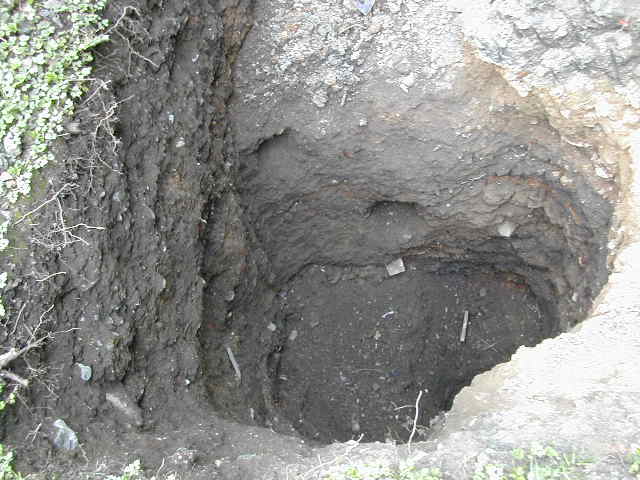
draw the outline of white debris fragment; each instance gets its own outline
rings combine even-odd
[[[468,329],[469,313],[468,311],[464,311],[464,315],[462,327],[459,339],[462,344],[466,341],[467,329]]]
[[[501,223],[497,228],[499,235],[500,235],[507,238],[511,236],[515,230],[516,226],[513,222],[509,221],[504,221],[506,222]]]
[[[80,373],[80,377],[84,382],[88,382],[92,377],[92,368],[89,366],[80,363],[76,364],[78,365]]]
[[[68,450],[73,450],[77,447],[79,443],[75,432],[71,429],[68,426],[62,419],[58,419],[52,424],[56,429],[56,434],[53,442],[55,446],[61,449]]]
[[[298,334],[298,331],[294,329],[295,330],[292,330],[289,336],[289,341],[293,341],[297,338]]]
[[[563,174],[560,178],[560,182],[563,186],[567,186],[572,184],[573,182],[568,176],[564,175]]]
[[[406,271],[405,268],[402,258],[399,258],[386,265],[386,269],[388,273],[389,276],[394,276],[398,274],[402,273]]]
[[[375,3],[375,0],[355,0],[355,4],[357,9],[364,15],[367,15],[372,9]]]
[[[395,314],[395,311],[392,310],[387,312],[382,315],[382,318],[385,319],[389,316]]]
[[[232,350],[228,345],[226,348],[227,355],[234,370],[238,382],[241,382],[242,377],[239,365]]]
[[[605,179],[609,179],[611,177],[610,176],[607,171],[603,168],[599,166],[596,166],[595,168],[595,172],[598,177]]]

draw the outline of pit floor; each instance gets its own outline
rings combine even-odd
[[[417,438],[427,435],[430,422],[449,405],[454,395],[477,374],[509,359],[520,345],[534,345],[543,339],[546,321],[535,298],[520,278],[509,274],[463,270],[440,274],[418,257],[405,260],[406,272],[390,278],[382,266],[357,267],[311,266],[295,277],[279,295],[286,323],[276,327],[284,330],[281,352],[273,354],[270,364],[275,404],[302,436],[322,442],[345,441],[363,435],[363,441],[390,440],[406,443],[413,425],[414,406],[419,390],[424,390],[420,403]],[[469,312],[469,322],[464,343],[460,339],[465,310]]]

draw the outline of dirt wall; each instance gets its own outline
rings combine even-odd
[[[487,292],[511,305],[491,316],[528,310],[506,327],[499,320],[491,327],[525,336],[494,362],[507,360],[520,344],[532,345],[583,320],[605,282],[619,245],[634,239],[635,200],[630,172],[635,134],[634,81],[637,30],[615,22],[634,13],[578,2],[569,9],[551,2],[485,2],[482,12],[489,29],[478,27],[477,10],[449,2],[386,1],[365,17],[348,2],[258,2],[167,2],[150,0],[133,5],[113,1],[106,14],[113,22],[112,41],[97,51],[96,74],[107,85],[79,110],[80,132],[59,145],[59,156],[74,160],[52,170],[38,187],[40,204],[67,183],[74,186],[59,197],[66,221],[102,227],[65,249],[42,243],[42,226],[58,221],[55,207],[14,232],[19,249],[3,259],[15,274],[5,297],[14,319],[5,331],[44,322],[55,337],[14,365],[20,373],[44,369],[3,427],[8,443],[19,447],[21,465],[26,469],[79,472],[77,460],[53,448],[53,420],[63,418],[77,433],[87,458],[121,464],[140,456],[152,467],[166,465],[190,478],[284,478],[319,473],[314,455],[335,455],[344,445],[312,450],[314,442],[267,431],[314,436],[313,427],[296,425],[302,385],[310,378],[335,382],[335,392],[348,385],[350,398],[341,398],[340,439],[357,436],[367,423],[353,416],[364,394],[373,406],[386,390],[409,400],[424,386],[414,373],[425,371],[425,333],[443,333],[445,323],[431,308],[454,310],[454,304],[433,301],[420,288],[433,281],[438,298],[448,295],[443,277],[473,302],[473,310],[455,301],[455,323],[464,311],[485,314],[498,304]],[[569,398],[540,384],[557,372],[556,386],[584,364],[601,325],[610,349],[625,324],[606,322],[585,328],[590,337],[571,334],[518,353],[514,364],[483,376],[461,395],[443,430],[421,447],[423,465],[446,465],[460,476],[493,441],[504,450],[535,437],[554,439],[554,415],[568,416],[562,441],[568,447],[605,430],[605,423],[587,433],[570,428],[616,402],[616,396],[593,394],[593,382],[606,381],[613,391],[630,377],[614,372],[629,365],[619,354],[597,375],[585,376],[581,396]],[[323,366],[323,356],[312,356],[315,316],[333,317],[321,327],[323,346],[358,352],[345,359],[328,350],[331,361],[357,363],[376,349],[352,345],[391,338],[383,364],[370,382]],[[379,326],[387,304],[367,305],[370,296],[425,300],[398,314],[398,323]],[[396,365],[403,334],[424,344],[401,375]],[[111,105],[117,106],[113,135],[91,136]],[[391,281],[384,265],[401,257],[413,274]],[[361,455],[363,463],[373,456],[399,458],[396,446],[373,446]],[[624,389],[613,423],[633,411],[631,387]],[[615,439],[632,440],[610,429],[611,443],[597,443],[599,454],[614,452]],[[580,68],[551,55],[571,51],[585,62]],[[596,47],[609,39],[625,47],[614,55]],[[102,149],[99,163],[89,165],[81,161],[92,148]],[[332,298],[349,290],[353,302],[341,308]],[[443,357],[459,370],[472,355]],[[515,380],[505,385],[492,381],[511,368]],[[595,403],[581,418],[570,413],[588,400]],[[541,419],[529,433],[518,436],[532,415]],[[487,406],[473,396],[477,393],[502,399]],[[89,382],[80,379],[80,363],[93,369]],[[504,37],[519,48],[505,57]],[[361,334],[372,317],[379,323],[367,336]],[[519,410],[541,398],[546,408]],[[450,455],[458,441],[464,442],[463,456]],[[594,80],[577,89],[575,75]],[[288,388],[307,361],[308,373]],[[332,440],[333,430],[322,427],[324,443]],[[577,47],[592,45],[589,61]],[[521,367],[528,356],[539,369]],[[632,272],[634,263],[628,258],[623,272]],[[457,389],[472,378],[455,379]],[[347,316],[360,299],[363,308]],[[570,35],[568,25],[583,25]],[[630,335],[622,352],[636,340]]]
[[[40,217],[14,233],[29,254],[19,251],[2,261],[11,262],[13,280],[6,295],[12,318],[22,311],[19,328],[35,325],[41,317],[47,321],[43,331],[60,332],[44,348],[25,357],[13,367],[22,373],[34,368],[43,370],[5,425],[10,442],[20,442],[39,422],[43,427],[21,458],[41,467],[55,432],[50,423],[62,417],[77,433],[89,455],[115,444],[121,432],[153,429],[160,425],[182,425],[199,406],[207,406],[202,387],[197,381],[201,367],[198,334],[203,318],[204,259],[221,259],[225,253],[206,246],[206,237],[215,226],[211,219],[224,205],[226,192],[232,188],[232,172],[229,167],[226,104],[231,93],[230,66],[250,23],[250,3],[239,1],[216,5],[206,2],[173,3],[150,1],[133,5],[111,1],[105,15],[112,21],[111,42],[98,49],[95,74],[102,80],[92,99],[79,107],[77,133],[59,145],[58,157],[75,160],[49,171],[34,205],[45,200],[65,182],[73,186],[59,197],[68,224],[80,223],[101,227],[67,248],[49,248],[33,241],[40,227],[57,220],[56,210],[42,209]],[[110,107],[115,137],[104,136],[103,123]],[[92,377],[87,383],[80,378],[79,363],[92,367]],[[100,149],[99,162],[88,165],[90,151]],[[35,281],[55,272],[63,272],[42,282]]]

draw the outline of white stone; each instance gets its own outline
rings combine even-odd
[[[606,179],[610,178],[610,176],[607,171],[603,168],[599,166],[595,167],[595,172],[598,177]]]
[[[394,276],[401,273],[405,272],[405,267],[402,258],[399,258],[395,260],[386,265],[386,269],[389,275],[390,276]]]
[[[88,382],[92,377],[92,368],[89,366],[79,363],[78,362],[78,366],[80,371],[80,377],[84,382]]]
[[[502,237],[506,237],[507,238],[511,236],[515,230],[517,226],[512,222],[510,221],[506,221],[502,223],[497,227],[498,232]]]
[[[55,446],[61,449],[68,450],[73,450],[77,447],[79,443],[75,432],[69,428],[67,424],[62,419],[58,419],[52,424],[56,429],[56,434],[53,442]]]

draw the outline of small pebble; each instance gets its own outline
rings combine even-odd
[[[508,221],[506,221],[499,225],[497,229],[499,234],[503,237],[507,238],[511,236],[515,230],[516,229],[516,225],[512,222]]]
[[[56,429],[56,434],[53,442],[55,446],[61,449],[68,450],[74,450],[79,445],[78,439],[75,432],[71,429],[68,426],[62,419],[58,419],[52,424]]]
[[[372,23],[367,30],[369,34],[374,35],[380,32],[382,28],[382,26],[380,23],[376,22],[374,23]]]
[[[80,370],[80,377],[84,382],[88,382],[92,377],[92,368],[89,366],[79,363],[78,362],[78,366]]]
[[[402,258],[399,258],[386,265],[386,269],[389,276],[392,276],[405,272],[405,267]]]
[[[372,9],[374,5],[375,1],[376,0],[354,0],[356,7],[361,13],[365,15],[369,13]]]

